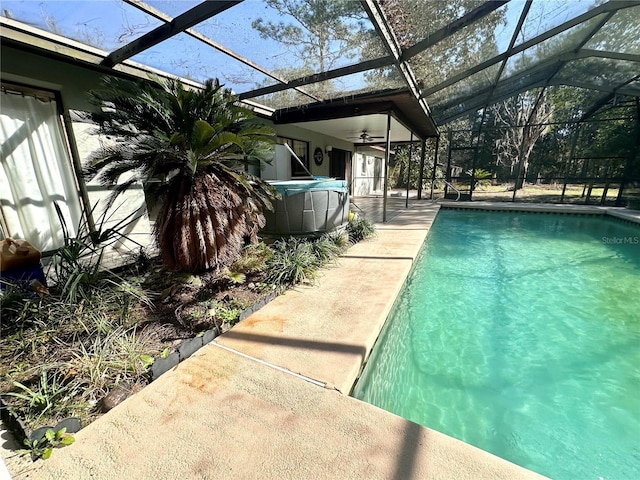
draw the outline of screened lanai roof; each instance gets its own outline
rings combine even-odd
[[[216,76],[243,99],[258,103],[281,119],[312,106],[345,104],[395,90],[413,98],[412,109],[407,115],[434,119],[440,126],[518,93],[541,87],[570,89],[579,92],[581,115],[591,114],[601,107],[622,98],[640,96],[640,1],[566,0],[364,0],[360,2],[333,0],[160,1],[116,0],[20,1],[2,0],[3,41],[16,39],[9,34],[28,26],[30,32],[43,31],[69,38],[95,53],[89,61],[104,69],[117,69],[127,65],[140,64],[199,83]],[[435,129],[419,132],[421,136],[438,133]]]

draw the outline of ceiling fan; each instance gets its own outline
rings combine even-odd
[[[363,143],[370,142],[371,142],[377,139],[383,139],[386,137],[382,136],[375,136],[369,135],[369,134],[365,128],[359,135],[355,136],[347,137],[347,139],[359,139],[359,141]]]

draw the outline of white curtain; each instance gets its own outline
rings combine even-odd
[[[31,96],[3,92],[1,94],[0,127],[0,205],[10,236],[25,239],[42,251],[52,250],[64,244],[63,232],[54,205],[55,201],[60,207],[71,235],[75,235],[81,216],[79,195],[55,102],[38,99]]]

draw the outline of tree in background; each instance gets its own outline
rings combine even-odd
[[[263,210],[271,208],[270,198],[278,194],[267,183],[247,172],[245,166],[257,166],[273,157],[273,129],[254,120],[253,112],[237,103],[237,98],[215,80],[208,80],[203,89],[189,90],[178,80],[160,81],[156,84],[141,81],[135,82],[106,76],[103,80],[103,88],[90,92],[91,101],[100,109],[93,116],[99,127],[99,132],[115,141],[93,153],[85,171],[87,177],[97,176],[102,184],[114,188],[112,199],[135,184],[143,183],[150,209],[159,200],[161,205],[155,224],[155,234],[161,258],[168,268],[191,272],[228,266],[238,258],[246,241],[256,241],[258,232],[265,224]]]
[[[528,172],[530,156],[537,141],[550,130],[546,123],[550,121],[552,114],[552,109],[548,99],[548,91],[545,87],[544,91],[534,90],[523,92],[493,106],[497,123],[506,127],[503,135],[496,144],[498,158],[504,158],[510,168],[511,175],[518,175],[515,185],[515,189],[522,188],[524,179]],[[522,166],[518,172],[518,165]]]
[[[410,189],[417,189],[419,183],[421,159],[421,147],[419,141],[412,146],[408,145],[400,145],[395,147],[395,155],[390,164],[389,181],[392,188],[406,188],[408,180]],[[427,162],[425,158],[425,167],[426,175],[429,176],[432,165],[432,161]]]
[[[538,173],[548,176],[562,176],[566,173],[578,176],[610,176],[621,169],[615,163],[625,163],[624,156],[628,156],[630,132],[633,128],[633,121],[617,120],[593,123],[583,122],[597,117],[591,109],[607,94],[594,90],[570,86],[573,82],[598,85],[616,85],[637,74],[637,65],[630,61],[596,56],[588,56],[559,63],[561,69],[553,72],[555,82],[566,81],[568,85],[547,87],[539,101],[538,111],[532,112],[531,108],[539,90],[530,90],[494,106],[498,123],[504,125],[522,125],[527,116],[533,113],[527,129],[504,128],[505,135],[497,141],[498,153],[508,160],[513,174],[515,169],[513,161],[519,141],[523,141],[523,171],[516,188],[533,162]],[[563,54],[569,55],[578,48],[616,52],[627,52],[637,50],[640,40],[632,32],[639,32],[640,26],[637,21],[637,9],[625,8],[615,13],[600,31],[593,34],[594,22],[586,22],[559,34],[533,48],[518,55],[514,64],[515,71],[522,72],[535,68],[541,63]],[[553,125],[538,125],[552,120],[560,122]],[[592,157],[591,165],[584,163],[585,157]],[[528,32],[521,31],[522,41]],[[600,106],[608,109],[606,100]],[[582,160],[573,161],[577,156]]]
[[[459,32],[442,40],[411,59],[410,63],[417,80],[425,86],[434,86],[453,75],[473,66],[478,62],[478,58],[488,58],[498,53],[495,36],[495,29],[501,23],[505,22],[505,10],[495,12],[468,26]],[[380,4],[390,25],[393,29],[402,49],[409,48],[452,21],[478,7],[478,2],[474,0],[453,0],[446,2],[435,2],[420,0],[381,0]],[[374,84],[380,84],[384,87],[400,74],[393,69],[387,69],[386,75],[372,74],[367,79]],[[378,56],[387,55],[377,43],[371,43],[367,49],[379,49]]]
[[[366,17],[359,3],[348,0],[266,0],[267,6],[274,9],[283,17],[291,20],[276,23],[259,18],[252,22],[252,27],[257,30],[262,38],[274,40],[282,44],[296,61],[287,61],[288,66],[277,70],[278,74],[288,80],[327,71],[346,59],[354,59],[354,64],[360,54],[364,29],[363,19]],[[335,90],[335,81],[326,81],[305,86],[304,90],[313,95],[323,98],[331,97]],[[281,92],[270,96],[281,100],[286,100]]]
[[[275,40],[289,47],[292,54],[298,58],[302,63],[317,72],[323,72],[332,68],[336,62],[344,57],[354,58],[355,54],[353,50],[362,31],[362,23],[358,21],[364,17],[357,2],[346,0],[265,0],[268,6],[275,9],[283,16],[295,19],[297,23],[275,23],[259,18],[252,23],[252,27],[260,33],[261,37]]]

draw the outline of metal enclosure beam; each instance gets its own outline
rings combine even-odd
[[[479,93],[477,98],[471,97],[460,103],[466,103],[469,99],[469,104],[465,109],[441,118],[436,118],[441,124],[445,124],[481,107],[484,103],[484,98]],[[492,104],[506,99],[514,95],[534,88],[541,87],[546,85],[546,81],[537,80],[530,83],[528,83],[506,92],[500,95],[493,97]],[[488,89],[483,92],[487,93]]]
[[[426,38],[409,48],[407,48],[402,56],[402,60],[406,61],[439,42],[449,37],[465,27],[483,18],[487,15],[491,13],[510,1],[511,0],[496,0],[486,2],[472,11],[431,34]]]
[[[478,125],[477,131],[475,135],[477,144],[479,143],[487,112],[488,107],[491,103],[492,98],[505,68],[509,57],[506,57],[501,63],[498,71],[495,76],[485,100],[482,109],[482,115]],[[507,55],[510,55],[519,34],[529,12],[533,0],[527,0],[521,12],[517,25],[513,32],[511,39],[507,48]],[[471,197],[473,194],[473,189],[475,182],[475,168],[477,160],[478,148],[475,148],[473,155],[473,163],[471,189],[470,188]],[[475,139],[472,136],[472,145]]]
[[[240,99],[247,99],[256,97],[306,85],[366,71],[375,68],[379,68],[393,64],[393,59],[389,56],[388,56],[361,62],[357,64],[317,73],[301,77],[279,84],[256,89],[239,94]]]
[[[575,56],[576,59],[592,57],[611,59],[625,61],[640,62],[640,54],[635,54],[591,49],[582,48]]]
[[[426,140],[423,139],[421,142],[420,165],[419,177],[418,186],[417,199],[420,200],[422,199],[422,193],[424,177],[424,170],[426,154]]]
[[[386,138],[385,141],[385,169],[383,199],[383,223],[386,223],[387,203],[388,187],[389,169],[389,165],[391,145],[391,116],[389,113],[387,116]]]
[[[501,63],[498,71],[496,75],[485,105],[485,111],[497,86],[506,66],[508,58],[512,55],[512,51],[518,36],[529,12],[533,0],[527,0],[519,18],[518,22],[514,31],[508,47],[507,48],[507,56]],[[483,111],[483,120],[486,113]]]
[[[600,97],[584,115],[580,118],[579,123],[583,122],[592,116],[605,105],[609,102],[614,99],[617,92],[626,85],[631,83],[640,79],[640,74],[633,77],[622,84],[615,88],[613,92]]]
[[[476,100],[470,102],[468,107],[445,120],[440,119],[442,123],[446,123],[482,106],[486,99],[486,106],[501,100],[510,96],[541,85],[561,84],[572,85],[571,81],[554,80],[555,76],[562,67],[572,60],[590,57],[600,57],[634,61],[638,55],[624,54],[619,54],[608,52],[599,52],[581,47],[613,16],[614,12],[610,12],[591,30],[573,51],[561,53],[517,74],[505,79],[494,86],[470,93],[468,96],[451,100],[448,104],[463,104],[470,100]],[[532,81],[524,83],[511,93],[497,98],[490,98],[494,91],[501,85],[515,82],[526,77],[533,77]],[[547,80],[541,84],[535,75],[543,72]],[[604,89],[601,87],[590,87],[585,84],[585,88]],[[487,97],[482,96],[486,93]]]
[[[406,191],[405,208],[408,208],[409,204],[410,183],[411,169],[412,158],[414,147],[414,139],[413,132],[411,132],[409,148],[408,160],[407,165],[407,182]]]
[[[435,141],[434,159],[432,171],[431,181],[430,196],[430,200],[433,200],[434,190],[434,186],[436,178],[438,161],[440,141],[440,137],[437,137]],[[451,132],[448,137],[451,138]]]
[[[554,79],[549,82],[549,85],[562,86],[562,85],[604,92],[632,96],[640,96],[640,91],[617,86],[606,86],[595,84],[591,82],[572,79],[566,79]]]
[[[463,104],[470,100],[469,104],[465,109],[447,117],[439,118],[440,123],[446,123],[481,107],[485,101],[484,93],[491,95],[494,90],[501,85],[517,81],[528,76],[534,76],[530,83],[525,83],[509,94],[505,94],[489,100],[486,105],[500,101],[514,94],[519,93],[538,86],[555,85],[573,85],[573,80],[563,81],[554,79],[560,69],[570,61],[590,57],[612,58],[617,60],[634,61],[640,60],[639,55],[610,52],[603,52],[582,48],[616,12],[610,11],[590,31],[574,50],[559,54],[500,82],[494,88],[488,87],[482,90],[474,92],[466,97],[451,100],[450,104]],[[536,73],[545,73],[546,79],[543,83],[535,77]],[[631,83],[637,76],[624,84]],[[584,88],[593,88],[586,84]],[[601,90],[604,88],[600,87],[595,89]]]
[[[281,83],[286,83],[286,80],[282,78],[258,64],[221,44],[192,28],[184,29],[184,33],[223,53],[251,68]],[[125,2],[150,15],[167,23],[169,23],[174,20],[172,17],[144,2],[140,0],[124,0]],[[300,88],[295,88],[295,90],[319,102],[321,99],[307,92]]]
[[[640,149],[640,98],[636,96],[635,101],[636,113],[635,117],[636,123],[634,131],[635,139],[632,146],[627,163],[623,172],[623,177],[620,182],[619,189],[615,204],[617,206],[625,206],[623,201],[624,197],[625,184],[633,179],[628,178],[633,161],[640,161],[638,158],[638,152]]]
[[[591,19],[603,13],[610,12],[615,12],[621,9],[640,5],[640,1],[609,1],[550,30],[514,47],[510,53],[504,52],[490,59],[460,73],[434,86],[424,90],[423,96],[427,96],[454,84],[468,77],[523,51],[567,30]]]
[[[182,32],[186,29],[195,25],[241,2],[241,1],[205,1],[180,15],[171,21],[160,26],[109,54],[101,63],[103,66],[111,67],[153,46]]]
[[[404,81],[408,85],[409,89],[418,101],[425,115],[430,116],[431,113],[426,101],[421,96],[421,91],[415,76],[409,64],[402,59],[402,50],[393,30],[388,23],[381,7],[378,2],[371,0],[361,0],[361,3],[386,49],[392,58]]]

